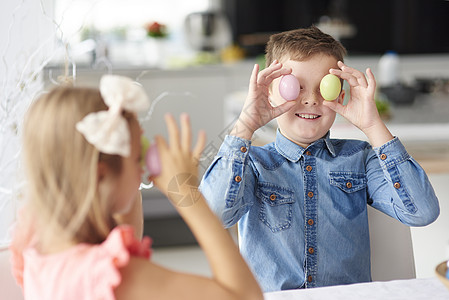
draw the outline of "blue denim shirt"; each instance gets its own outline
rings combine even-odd
[[[213,162],[204,175],[200,188],[212,209],[228,228],[238,222],[240,250],[265,292],[280,290],[366,282],[371,280],[370,267],[370,253],[367,204],[410,226],[423,226],[432,222],[439,216],[439,205],[433,189],[424,171],[406,151],[399,139],[395,138],[378,148],[373,148],[365,141],[330,139],[328,135],[310,145],[305,149],[287,139],[278,131],[275,142],[261,147],[251,146],[251,142],[234,136],[227,136]]]

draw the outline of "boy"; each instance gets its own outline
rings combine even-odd
[[[432,223],[440,213],[438,201],[424,171],[406,151],[397,137],[393,137],[380,118],[374,101],[375,79],[370,69],[365,70],[368,76],[342,63],[346,51],[341,44],[315,27],[274,34],[267,45],[267,68],[259,72],[256,64],[251,76],[248,95],[238,120],[224,141],[214,161],[204,176],[201,189],[209,204],[227,228],[239,222],[239,241],[242,254],[249,264],[265,292],[288,289],[317,287],[371,281],[367,204],[410,226],[422,226]],[[370,142],[331,139],[329,132],[338,112],[365,133]],[[343,106],[344,91],[333,101],[325,101],[320,94],[320,80],[329,72],[348,82],[350,89],[350,100]],[[253,132],[276,117],[278,128],[275,142],[261,147],[250,146]],[[292,73],[298,79],[301,88],[298,99],[286,102],[279,94],[280,76]]]

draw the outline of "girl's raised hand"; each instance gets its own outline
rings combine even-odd
[[[192,136],[189,116],[186,114],[181,114],[180,119],[180,129],[173,116],[167,113],[165,120],[168,131],[168,142],[161,136],[156,136],[155,140],[157,144],[162,170],[160,174],[154,178],[150,178],[154,183],[175,205],[179,206],[188,205],[182,201],[190,201],[193,199],[184,199],[186,194],[189,194],[198,187],[198,166],[200,157],[205,145],[206,139],[205,132],[201,130],[198,134],[198,139],[194,148],[191,148],[191,142]]]
[[[284,113],[293,107],[295,101],[288,101],[276,107],[272,106],[269,100],[269,88],[274,79],[291,73],[291,69],[282,68],[282,64],[275,60],[269,67],[259,72],[259,66],[256,64],[253,69],[250,79],[248,94],[239,118],[230,134],[246,139],[250,140],[255,131],[280,115]]]

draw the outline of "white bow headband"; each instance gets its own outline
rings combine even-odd
[[[93,145],[100,151],[107,154],[117,154],[126,157],[130,155],[131,143],[130,133],[126,119],[122,115],[123,110],[135,113],[149,109],[150,102],[142,86],[136,82],[127,77],[112,75],[104,75],[100,81],[100,92],[105,104],[110,108],[106,111],[101,111],[88,114],[80,121],[76,125],[76,129],[83,134],[87,141]]]

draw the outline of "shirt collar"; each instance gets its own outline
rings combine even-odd
[[[308,149],[317,148],[327,148],[332,157],[336,156],[335,152],[335,148],[330,139],[330,131],[322,138],[316,141],[311,144],[306,148],[300,146],[291,141],[282,134],[278,127],[277,131],[275,145],[275,149],[283,156],[287,159],[293,162],[299,161],[300,159]]]

